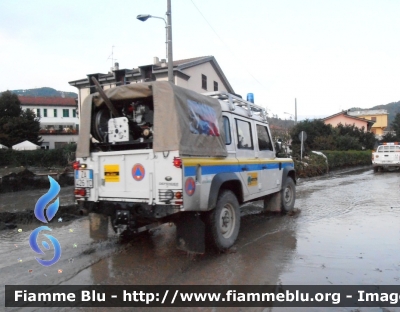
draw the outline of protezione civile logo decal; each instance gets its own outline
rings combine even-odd
[[[58,210],[59,206],[59,197],[53,203],[49,205],[46,210],[46,207],[58,194],[60,190],[60,185],[52,177],[48,176],[50,183],[50,188],[48,192],[39,198],[35,206],[34,214],[37,219],[43,223],[47,223],[53,219]],[[54,249],[54,255],[52,259],[48,260],[44,260],[36,257],[35,259],[43,266],[50,266],[56,263],[60,259],[61,255],[61,247],[57,239],[50,235],[43,234],[48,238],[52,244]],[[29,243],[33,251],[34,251],[38,254],[44,255],[45,254],[37,244],[37,240],[38,236],[41,231],[52,231],[48,226],[41,226],[33,230],[29,238]],[[50,246],[46,241],[42,241],[42,245],[46,250],[50,250]]]

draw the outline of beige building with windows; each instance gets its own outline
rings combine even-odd
[[[200,93],[216,91],[226,91],[230,93],[235,93],[216,60],[213,56],[206,56],[180,60],[173,61],[173,75],[175,85],[189,89]],[[94,84],[90,78],[94,76],[97,79],[104,90],[120,85],[142,82],[153,81],[168,81],[168,67],[165,59],[160,60],[154,56],[153,64],[141,66],[131,69],[119,69],[118,63],[115,63],[115,67],[107,74],[96,73],[88,74],[86,78],[68,82],[78,89],[78,105],[79,109],[83,101],[89,94],[97,92]]]
[[[387,110],[383,109],[378,109],[380,110],[366,110],[350,111],[349,110],[348,115],[369,120],[374,121],[374,123],[371,128],[371,132],[372,132],[377,136],[381,136],[384,134],[384,130],[388,127],[388,115]]]
[[[18,97],[21,103],[21,108],[25,110],[29,109],[33,111],[37,117],[40,117],[40,123],[41,129],[39,133],[43,140],[41,145],[42,149],[51,149],[60,148],[69,143],[77,142],[79,130],[79,121],[77,111],[77,104],[75,98],[51,97],[19,96]]]

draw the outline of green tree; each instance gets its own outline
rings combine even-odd
[[[329,136],[333,134],[333,129],[331,125],[326,125],[322,120],[318,119],[312,120],[307,119],[297,123],[292,129],[290,133],[292,140],[292,149],[294,154],[300,154],[300,142],[299,135],[301,131],[305,131],[307,135],[307,139],[304,142],[305,151],[307,152],[311,150],[316,150],[320,149],[319,144],[318,146],[319,139],[316,140],[317,137],[325,137]]]
[[[20,102],[17,95],[14,94],[9,91],[6,91],[0,94],[0,116],[3,117],[17,117],[21,115],[22,111]]]
[[[389,132],[382,136],[382,137],[380,141],[380,143],[387,142],[394,142],[398,141],[398,137],[390,132]]]
[[[18,96],[7,90],[0,95],[0,143],[9,147],[18,143],[28,140],[35,144],[41,145],[41,137],[39,136],[40,124],[39,120],[31,110],[23,111]]]
[[[300,154],[300,141],[298,137],[301,131],[305,131],[307,134],[307,138],[304,144],[306,153],[312,150],[339,150],[343,151],[348,150],[352,150],[373,149],[376,141],[374,134],[370,132],[366,132],[364,127],[360,128],[353,125],[344,125],[340,124],[334,129],[331,125],[327,125],[321,120],[306,120],[298,123],[291,131],[292,143],[292,149],[294,154]]]
[[[393,129],[396,133],[396,136],[399,140],[400,136],[400,113],[397,113],[395,117],[395,118],[391,124],[391,125]]]
[[[367,132],[364,127],[359,128],[354,125],[342,125],[341,123],[335,128],[337,135],[336,141],[337,145],[337,150],[352,150],[369,149],[373,149],[376,142],[375,135],[371,132]]]

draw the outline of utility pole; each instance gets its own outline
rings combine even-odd
[[[297,123],[297,100],[295,97],[295,116],[294,125],[298,124]]]
[[[167,0],[167,9],[166,16],[167,14],[168,40],[168,81],[172,83],[174,83],[173,66],[173,61],[172,42],[172,26],[171,7],[171,0]]]

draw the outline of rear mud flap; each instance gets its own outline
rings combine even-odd
[[[205,254],[205,226],[204,222],[200,218],[200,216],[193,213],[187,213],[182,215],[179,219],[175,221],[176,226],[177,248],[190,253]]]

